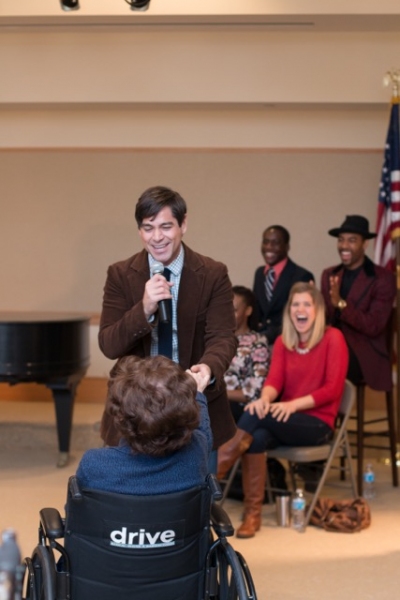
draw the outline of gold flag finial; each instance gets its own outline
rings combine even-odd
[[[392,68],[392,69],[386,72],[383,79],[383,83],[386,88],[391,84],[392,88],[392,101],[396,101],[399,102],[400,96],[400,69],[396,69]]]

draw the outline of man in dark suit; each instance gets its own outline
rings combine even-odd
[[[232,288],[225,265],[195,252],[182,243],[182,238],[186,230],[186,203],[178,193],[164,187],[158,186],[147,189],[141,196],[136,206],[135,215],[144,249],[133,256],[110,266],[105,285],[99,333],[99,344],[103,353],[110,359],[118,359],[126,355],[136,355],[140,357],[161,354],[167,355],[186,369],[205,377],[208,383],[206,393],[215,449],[234,435],[235,427],[229,407],[224,380],[224,375],[236,351],[235,323]],[[117,442],[108,402],[102,419],[101,434],[106,444],[113,445]],[[168,352],[165,347],[165,325],[159,317],[159,302],[172,302],[171,311]]]
[[[340,227],[329,230],[328,234],[338,239],[337,246],[342,264],[323,270],[321,288],[326,304],[328,323],[341,329],[349,348],[349,365],[348,378],[355,384],[363,382],[375,390],[388,391],[392,388],[392,376],[385,329],[390,318],[396,293],[395,278],[393,273],[373,263],[365,254],[369,239],[376,238],[376,234],[369,231],[369,221],[360,215],[349,215]]]
[[[260,322],[260,331],[266,335],[271,346],[282,330],[282,320],[283,310],[288,299],[290,290],[293,284],[300,281],[309,282],[315,280],[312,273],[294,263],[288,256],[290,245],[290,234],[283,226],[274,225],[267,228],[263,234],[261,248],[261,252],[266,264],[258,268],[255,273],[253,290],[257,300]]]

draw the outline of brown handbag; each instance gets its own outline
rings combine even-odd
[[[310,524],[320,527],[328,531],[348,533],[358,532],[370,526],[371,520],[370,508],[366,500],[360,497],[353,500],[346,500],[340,501],[327,498],[319,498],[317,501],[310,519]]]

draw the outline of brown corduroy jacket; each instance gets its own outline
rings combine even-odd
[[[232,301],[233,297],[231,285],[225,265],[210,258],[200,255],[184,245],[185,258],[179,286],[177,315],[179,362],[184,370],[198,363],[205,363],[210,367],[215,383],[206,389],[210,419],[215,449],[234,435],[235,427],[229,406],[223,377],[236,351],[235,321]],[[150,276],[147,251],[143,250],[138,254],[110,266],[105,284],[99,334],[99,344],[103,353],[110,359],[118,359],[126,355],[149,356],[151,345],[151,331],[156,321],[150,325],[144,313],[142,302],[145,285]],[[116,444],[115,432],[106,408],[102,422],[102,437],[108,445]]]

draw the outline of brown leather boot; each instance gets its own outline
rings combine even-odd
[[[218,448],[218,462],[217,479],[223,479],[239,457],[247,450],[253,441],[253,437],[243,430],[237,428],[235,435],[227,442]]]
[[[242,456],[242,484],[244,492],[244,513],[243,522],[236,532],[237,538],[247,538],[254,537],[255,533],[260,529],[262,508],[265,494],[266,476],[266,458],[265,453],[251,454],[247,453]]]

